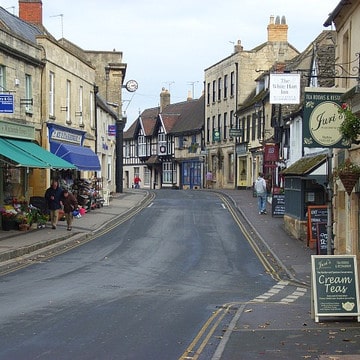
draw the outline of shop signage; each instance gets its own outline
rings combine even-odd
[[[341,95],[344,93],[342,89],[337,90],[332,88],[327,89],[325,88],[306,88],[305,93],[305,97],[303,121],[303,146],[308,147],[342,148],[349,147],[349,143],[343,140],[342,135],[340,131],[340,127],[344,117],[339,112],[341,105]]]
[[[51,140],[54,141],[63,141],[79,145],[80,147],[82,143],[82,135],[77,134],[59,129],[58,128],[54,128],[51,134]]]
[[[279,74],[270,74],[270,104],[300,104],[300,74],[289,74],[281,73]]]
[[[243,129],[237,129],[231,128],[229,131],[229,136],[232,137],[238,137],[243,136]]]
[[[359,291],[356,255],[311,255],[312,271],[312,284],[313,306],[313,313],[315,317],[315,321],[319,323],[319,317],[332,316],[332,317],[345,316],[357,317],[358,322],[360,322],[359,301]]]
[[[32,126],[28,125],[9,122],[0,120],[0,135],[9,137],[22,139],[33,140],[35,139],[35,128]]]
[[[276,193],[272,194],[272,216],[275,217],[283,217],[285,213],[285,194],[274,194]]]
[[[14,113],[14,96],[11,94],[0,94],[0,113]]]
[[[111,136],[116,136],[116,125],[108,125],[108,135]]]
[[[215,141],[219,142],[220,140],[220,132],[219,130],[215,130],[213,133],[213,141]]]
[[[319,227],[316,225],[323,224],[327,224],[328,210],[327,205],[311,205],[307,207],[308,226],[307,227],[308,241],[307,245],[313,248],[317,242],[319,237],[318,230],[319,232]]]

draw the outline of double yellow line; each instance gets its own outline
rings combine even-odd
[[[209,342],[209,340],[225,316],[227,315],[234,305],[233,303],[229,304],[226,304],[220,308],[216,310],[203,326],[197,335],[179,359],[180,360],[197,360],[201,354],[205,347]]]

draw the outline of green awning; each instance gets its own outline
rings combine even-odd
[[[74,165],[67,161],[57,156],[50,152],[33,142],[24,140],[12,139],[7,138],[6,141],[7,142],[30,154],[44,162],[47,163],[49,168],[56,169],[77,169]]]
[[[16,166],[34,168],[38,168],[71,169],[75,169],[74,165],[71,164],[30,141],[14,139],[4,138],[0,137],[0,154],[13,162]]]
[[[49,168],[48,164],[26,152],[15,146],[7,142],[4,138],[0,138],[0,155],[1,155],[9,159],[15,163],[19,166],[33,168]]]

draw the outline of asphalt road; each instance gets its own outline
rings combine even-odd
[[[221,200],[215,194],[204,192],[160,191],[152,204],[130,220],[96,239],[71,251],[0,278],[0,359],[147,359],[180,359],[193,352],[196,345],[203,344],[197,351],[203,354],[215,350],[220,338],[213,335],[212,329],[219,331],[230,322],[237,307],[228,304],[247,302],[276,284],[264,269]]]

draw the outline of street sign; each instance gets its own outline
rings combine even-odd
[[[243,135],[243,129],[230,129],[229,131],[229,135],[232,137],[239,137]]]
[[[14,96],[11,94],[0,94],[0,113],[14,113]]]

